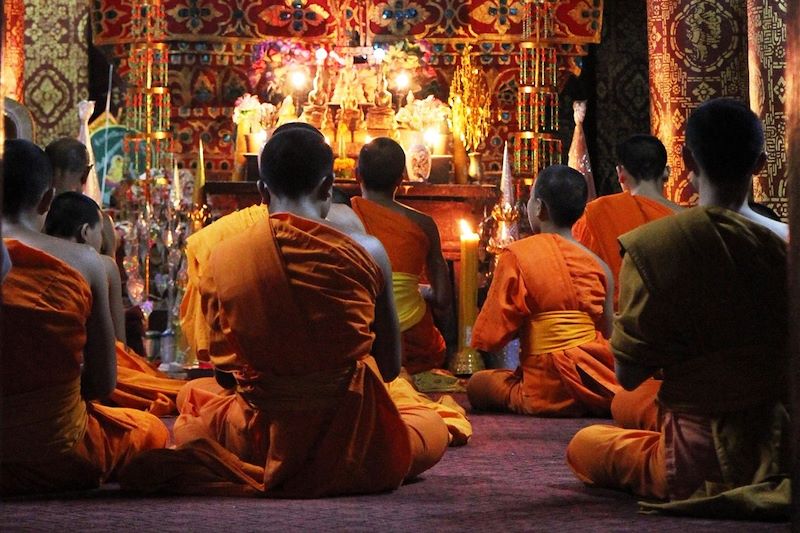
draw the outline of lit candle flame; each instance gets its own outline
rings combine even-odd
[[[459,222],[460,228],[460,232],[462,236],[467,236],[472,235],[474,234],[470,225],[469,222],[464,219],[460,219]]]

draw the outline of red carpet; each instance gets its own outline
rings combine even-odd
[[[594,420],[541,419],[491,414],[475,414],[471,416],[476,434],[467,447],[449,449],[443,460],[420,480],[389,494],[319,500],[292,501],[263,499],[135,498],[112,485],[87,493],[7,500],[2,503],[0,526],[1,531],[209,531],[237,533],[244,531],[438,531],[710,531],[789,531],[789,525],[663,517],[638,514],[634,497],[605,490],[587,489],[573,477],[564,460],[565,445],[576,431]]]

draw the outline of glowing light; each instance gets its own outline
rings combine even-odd
[[[262,147],[266,144],[267,140],[267,133],[266,131],[262,129],[254,134],[256,139],[257,144],[259,148],[259,152]]]
[[[326,144],[331,145],[331,140],[328,136],[324,136],[324,140]]]
[[[475,235],[468,221],[464,219],[459,220],[460,231],[460,235],[463,237]]]
[[[315,57],[316,59],[318,64],[319,64],[323,63],[328,56],[328,52],[323,48],[318,48],[315,53]]]
[[[409,75],[405,72],[400,72],[396,77],[394,81],[396,86],[399,90],[403,90],[408,88],[410,84],[410,80]]]
[[[423,139],[426,145],[434,145],[439,138],[439,133],[437,129],[433,128],[428,128],[423,134]]]
[[[375,48],[373,51],[373,56],[376,63],[381,64],[385,58],[386,52],[383,48]]]
[[[366,135],[364,139],[365,144],[372,142],[373,138],[372,136],[368,135]]]
[[[306,85],[307,81],[306,75],[303,71],[298,70],[291,72],[290,78],[290,82],[293,87],[297,90],[301,89]]]

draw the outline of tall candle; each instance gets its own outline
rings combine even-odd
[[[468,223],[463,218],[460,222],[461,229],[460,236],[460,264],[458,309],[459,339],[459,350],[463,350],[470,346],[472,329],[477,316],[478,253],[479,235],[473,232]]]
[[[204,154],[203,142],[201,138],[199,141],[199,150],[197,174],[193,194],[193,203],[197,205],[203,205],[203,197],[202,190],[205,184],[206,179],[205,175]]]
[[[182,189],[180,181],[180,177],[177,160],[173,160],[173,171],[172,178],[173,176],[172,189],[172,197],[171,199],[175,210],[179,210],[182,199]]]

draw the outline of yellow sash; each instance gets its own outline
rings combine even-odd
[[[523,353],[532,354],[540,354],[569,349],[593,341],[596,337],[596,331],[594,323],[589,315],[580,311],[567,310],[561,311],[544,312],[532,317],[526,325],[525,330],[521,339]]]
[[[80,394],[80,377],[67,383],[27,393],[6,396],[2,397],[2,420],[0,424],[4,462],[18,462],[45,461],[72,449],[85,433],[87,425],[87,414],[86,405]]]
[[[426,303],[419,291],[419,276],[400,272],[392,272],[392,284],[396,308],[400,325],[400,331],[403,332],[409,329],[421,321],[424,316],[427,309]]]

